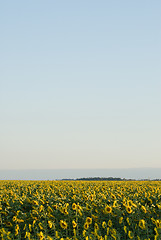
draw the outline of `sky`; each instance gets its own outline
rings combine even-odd
[[[31,1],[9,0],[0,2],[0,152],[0,169],[72,169],[149,168],[161,168],[161,73],[161,0],[141,0],[131,1],[127,0],[101,1],[90,0],[72,1],[35,0]]]

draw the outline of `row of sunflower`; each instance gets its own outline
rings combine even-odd
[[[157,240],[161,239],[161,181],[119,181],[65,181],[0,181],[0,235],[2,240],[11,239],[17,240],[21,239],[28,240],[44,239],[53,240],[57,239],[62,240],[124,240],[128,239],[141,240]]]

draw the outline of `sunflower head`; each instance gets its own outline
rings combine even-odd
[[[145,214],[147,212],[146,207],[145,209],[145,205],[144,207],[142,204],[141,209]]]
[[[133,237],[134,237],[132,232],[130,230],[128,233],[128,237],[131,239],[133,239]]]
[[[86,231],[89,227],[89,224],[86,222],[85,221],[84,228]]]
[[[75,210],[77,209],[77,207],[76,203],[73,203],[72,205],[72,209]]]
[[[73,228],[76,228],[77,224],[74,220],[72,222]]]
[[[102,226],[105,230],[106,226],[106,222],[104,220],[102,223]]]
[[[67,223],[65,221],[61,220],[60,221],[60,225],[62,229],[67,229]]]
[[[86,221],[89,225],[90,224],[92,223],[92,218],[88,217],[87,216]]]
[[[112,207],[111,207],[108,205],[107,205],[104,210],[105,210],[105,213],[111,213],[112,211]]]
[[[141,219],[140,221],[139,219],[139,226],[141,229],[145,229],[145,220]]]
[[[112,221],[110,219],[108,222],[108,226],[111,227],[112,227]]]
[[[130,213],[128,214],[132,213],[132,210],[130,206],[127,206],[126,209],[127,213]]]

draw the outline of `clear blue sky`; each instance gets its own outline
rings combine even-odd
[[[63,1],[43,0],[13,1],[1,1],[0,6],[0,150],[0,169],[22,169],[88,168],[161,167],[161,28],[161,0],[141,0],[131,1],[127,0],[101,1]]]

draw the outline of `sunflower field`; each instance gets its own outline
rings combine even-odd
[[[5,180],[0,182],[0,239],[4,240],[9,239],[20,240],[18,239],[29,240],[34,240],[38,239],[43,240],[91,240],[124,240],[128,239],[141,240],[157,240],[161,239],[161,181],[15,181]]]

